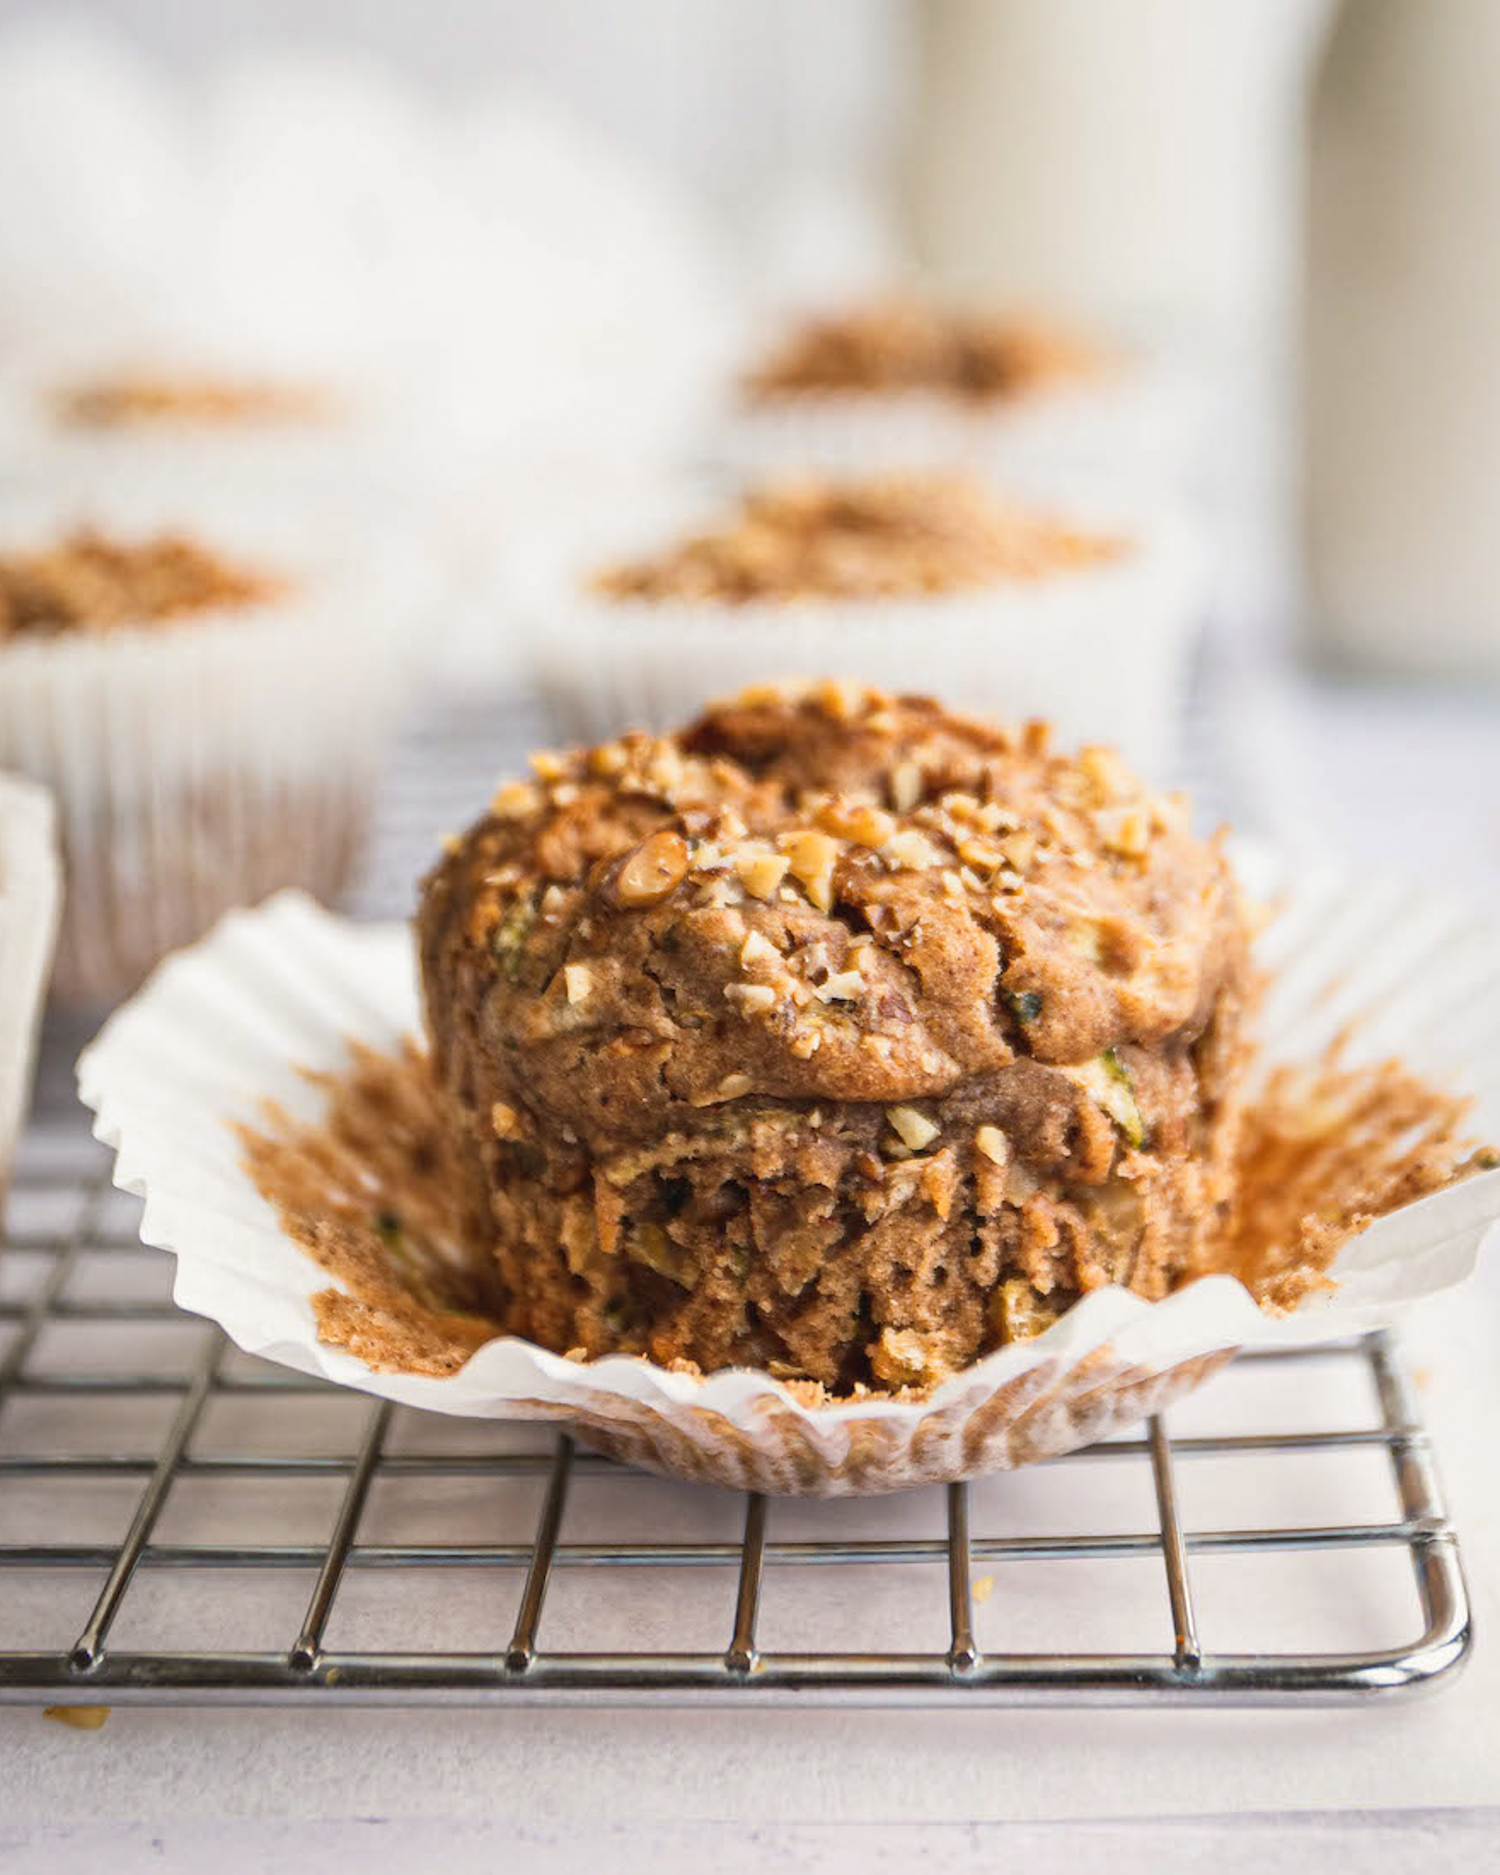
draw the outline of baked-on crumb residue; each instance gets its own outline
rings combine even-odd
[[[1022,316],[941,308],[898,297],[796,325],[748,376],[745,388],[752,401],[773,402],[808,395],[862,395],[927,392],[979,406],[1021,398],[1058,383],[1098,376],[1109,364],[1099,347],[1054,325]]]
[[[248,607],[272,601],[286,591],[284,583],[271,575],[238,565],[182,533],[168,532],[129,542],[82,527],[43,549],[0,554],[0,643],[9,637],[49,637],[73,632],[96,633],[173,621],[204,612]]]
[[[1004,501],[970,478],[952,474],[910,474],[858,479],[798,479],[750,490],[724,519],[657,554],[607,567],[592,581],[596,591],[615,600],[751,602],[888,598],[981,589],[1012,581],[1033,581],[1114,561],[1126,552],[1128,543]]]
[[[239,1129],[247,1168],[258,1189],[274,1206],[285,1231],[343,1286],[314,1298],[322,1340],[350,1351],[374,1369],[442,1375],[457,1371],[476,1347],[503,1330],[503,1306],[488,1242],[487,1199],[466,1154],[456,1149],[457,1133],[423,1054],[409,1041],[395,1056],[355,1044],[345,1074],[307,1077],[327,1098],[319,1119],[304,1122],[271,1105],[260,1128]]]
[[[154,426],[236,427],[313,420],[325,413],[325,398],[312,388],[257,379],[240,379],[191,374],[122,373],[95,377],[65,386],[54,397],[60,421],[72,427],[102,430]]]
[[[314,1297],[320,1340],[353,1353],[373,1370],[449,1376],[487,1339],[507,1331],[507,1299],[497,1291],[484,1198],[451,1145],[451,1122],[425,1056],[410,1042],[392,1056],[357,1046],[345,1073],[312,1077],[327,1095],[326,1112],[309,1121],[272,1109],[261,1127],[242,1129],[247,1170],[288,1233],[339,1284]],[[1238,1276],[1268,1313],[1284,1313],[1330,1282],[1327,1273],[1341,1246],[1372,1221],[1500,1162],[1464,1136],[1465,1105],[1393,1062],[1348,1067],[1333,1056],[1311,1066],[1276,1069],[1248,1108],[1234,1170],[1234,1195],[1221,1241],[1199,1273],[1222,1270]],[[836,1397],[815,1382],[787,1377],[805,1405]],[[891,1388],[896,1397],[916,1398],[929,1389],[919,1385]]]

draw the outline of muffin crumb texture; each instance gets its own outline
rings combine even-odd
[[[486,1193],[468,1154],[455,1150],[449,1103],[423,1053],[410,1045],[394,1056],[359,1048],[345,1073],[318,1078],[328,1094],[326,1112],[311,1122],[274,1110],[242,1134],[247,1167],[286,1231],[339,1284],[312,1298],[321,1341],[352,1353],[373,1370],[446,1376],[458,1371],[477,1347],[510,1326],[498,1276]],[[1236,1275],[1268,1312],[1284,1311],[1329,1285],[1325,1272],[1344,1243],[1371,1221],[1475,1173],[1500,1167],[1500,1152],[1475,1148],[1466,1136],[1464,1106],[1391,1061],[1350,1067],[1333,1057],[1271,1074],[1249,1101],[1237,1148],[1230,1205],[1209,1265]],[[931,1386],[854,1385],[838,1395],[814,1381],[787,1376],[787,1390],[807,1407],[873,1394],[919,1399]],[[1029,1323],[1019,1287],[1004,1298],[1012,1327],[1020,1338],[1047,1325],[1045,1312]],[[696,1364],[679,1359],[666,1363],[674,1372],[696,1373]],[[567,1349],[568,1359],[587,1362],[586,1348]]]
[[[794,328],[748,377],[745,388],[752,401],[771,402],[808,395],[864,395],[924,392],[979,406],[1021,398],[1054,385],[1096,377],[1109,363],[1098,347],[1042,321],[992,313],[945,309],[897,298],[810,320]]]
[[[1127,543],[1000,500],[978,483],[958,475],[915,474],[856,480],[807,479],[773,484],[747,493],[734,513],[661,553],[608,567],[593,581],[596,591],[614,600],[744,602],[893,598],[988,588],[1007,581],[1036,580],[1109,562],[1125,553]]]
[[[108,632],[122,628],[172,622],[196,614],[263,604],[285,591],[278,579],[234,564],[189,537],[169,532],[136,542],[126,542],[86,529],[76,531],[46,549],[0,555],[0,639]]]

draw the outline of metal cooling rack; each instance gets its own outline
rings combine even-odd
[[[1464,1660],[1471,1630],[1460,1560],[1410,1381],[1395,1343],[1381,1333],[1300,1351],[1243,1355],[1208,1394],[1238,1373],[1257,1382],[1243,1419],[1189,1434],[1164,1423],[1012,1477],[864,1502],[794,1504],[664,1483],[627,1471],[537,1427],[473,1424],[372,1401],[248,1358],[170,1302],[171,1260],[138,1244],[136,1203],[108,1187],[108,1154],[92,1140],[73,1093],[72,1060],[86,1035],[54,1027],[45,1040],[34,1120],[18,1158],[0,1261],[0,1701],[92,1705],[132,1702],[496,1703],[537,1701],[916,1704],[1336,1702],[1433,1686]],[[399,912],[437,832],[461,822],[506,758],[494,713],[416,746],[386,810],[386,833],[361,905]],[[1244,1630],[1243,1575],[1211,1580],[1228,1567],[1252,1571],[1301,1622],[1296,1648],[1263,1646]],[[1340,1618],[1368,1561],[1393,1564],[1401,1595],[1370,1600],[1374,1631],[1350,1647]],[[1311,1515],[1256,1514],[1255,1484],[1301,1464],[1322,1468],[1295,1501]],[[1140,1631],[1105,1645],[1086,1632],[1092,1614],[1136,1613]],[[1381,1505],[1353,1509],[1346,1476],[1374,1466]],[[1206,1474],[1231,1516],[1192,1514]],[[1318,1421],[1332,1375],[1356,1404]]]

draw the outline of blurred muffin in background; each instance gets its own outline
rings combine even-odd
[[[30,1095],[36,1041],[57,925],[61,879],[56,847],[54,807],[45,789],[19,777],[0,772],[0,1225],[4,1220],[5,1200],[12,1155],[25,1121]]]
[[[1097,377],[1108,367],[1104,353],[1092,343],[1041,321],[986,312],[945,311],[914,299],[891,299],[808,320],[788,331],[746,378],[745,391],[752,402],[769,403],[806,396],[876,396],[915,391],[948,397],[961,404],[986,405],[1042,394],[1051,385]]]
[[[379,765],[394,732],[419,581],[325,542],[296,544],[270,527],[206,531],[122,521],[84,523],[53,516],[8,526],[0,544],[0,763],[49,785],[56,795],[68,890],[54,982],[60,998],[77,1002],[111,1001],[132,988],[165,952],[201,934],[223,911],[293,884],[331,901],[345,889],[360,849]]]
[[[1197,398],[1181,375],[1168,372],[1156,358],[1079,331],[1060,320],[988,306],[957,307],[904,293],[795,318],[767,343],[741,376],[739,402],[720,433],[721,452],[732,464],[763,469],[967,466],[1042,477],[1064,488],[1074,476],[1123,485],[1145,476],[1154,486],[1173,487],[1192,473],[1202,425]]]
[[[913,472],[882,476],[789,478],[749,488],[736,503],[681,514],[665,543],[621,552],[612,564],[589,569],[588,592],[557,594],[528,635],[536,671],[563,740],[598,740],[626,728],[666,729],[716,695],[768,677],[817,679],[833,672],[901,694],[916,683],[950,703],[1007,719],[1046,714],[1067,736],[1116,742],[1148,773],[1167,770],[1200,593],[1201,561],[1180,521],[1168,514],[1037,507],[1005,497],[975,477]]]

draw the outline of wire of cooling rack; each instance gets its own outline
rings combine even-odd
[[[1369,1370],[1379,1418],[1366,1428],[1236,1432],[1177,1439],[1155,1418],[1140,1438],[1106,1442],[1076,1457],[1149,1470],[1156,1524],[1139,1530],[972,1534],[968,1486],[947,1486],[938,1534],[891,1537],[848,1535],[828,1506],[828,1535],[773,1541],[765,1498],[746,1498],[738,1537],[567,1538],[568,1493],[581,1477],[631,1475],[557,1437],[549,1449],[516,1450],[497,1426],[492,1450],[444,1449],[442,1421],[421,1454],[389,1450],[395,1407],[372,1402],[347,1453],[198,1449],[205,1414],[223,1400],[329,1400],[338,1389],[235,1356],[220,1331],[197,1324],[191,1358],[130,1359],[134,1337],[189,1325],[163,1293],[148,1297],[109,1283],[110,1258],[141,1262],[127,1209],[107,1190],[101,1153],[59,1098],[72,1038],[55,1038],[46,1052],[50,1099],[21,1155],[13,1200],[20,1221],[0,1257],[20,1271],[0,1306],[0,1566],[0,1570],[91,1576],[99,1584],[72,1638],[54,1648],[0,1647],[0,1700],[97,1704],[141,1701],[346,1703],[560,1701],[947,1703],[1321,1703],[1430,1686],[1462,1662],[1471,1628],[1458,1550],[1400,1352],[1384,1333],[1246,1358],[1288,1371],[1314,1363],[1346,1363]],[[1201,1555],[1311,1551],[1333,1554],[1374,1547],[1404,1549],[1414,1572],[1420,1629],[1367,1651],[1264,1655],[1228,1645],[1196,1615],[1192,1568]],[[1161,1652],[993,1651],[975,1639],[974,1568],[1081,1561],[1107,1565],[1157,1557],[1173,1643]],[[1346,1453],[1370,1447],[1387,1455],[1400,1514],[1391,1520],[1221,1529],[1187,1526],[1178,1506],[1177,1462],[1184,1457]],[[901,1645],[789,1651],[761,1645],[758,1614],[765,1581],[777,1569],[841,1566],[873,1575],[918,1564],[937,1565],[946,1594],[946,1646],[925,1653]],[[628,1571],[658,1568],[733,1571],[736,1587],[719,1650],[551,1651],[547,1636],[547,1594],[562,1572],[585,1572],[592,1595],[610,1598]],[[296,1571],[312,1580],[302,1618],[257,1649],[115,1645],[123,1609],[169,1573]],[[422,1571],[435,1599],[453,1569],[487,1572],[520,1591],[510,1631],[476,1632],[464,1647],[426,1646],[419,1630],[398,1650],[366,1651],[328,1644],[329,1624],[354,1571]],[[536,1518],[508,1540],[456,1540],[439,1529],[415,1541],[375,1541],[360,1534],[372,1490],[386,1481],[460,1479],[477,1496],[519,1477],[540,1485]],[[220,1540],[164,1540],[156,1532],[174,1491],[208,1480],[221,1492],[308,1478],[340,1487],[324,1537],[289,1541],[268,1510],[264,1531]],[[122,1405],[144,1398],[171,1403],[153,1450],[130,1453],[78,1443],[29,1451],[6,1435],[15,1406],[84,1401],[104,1426]],[[34,1500],[52,1489],[124,1481],[135,1495],[123,1536],[81,1539],[50,1529],[5,1535],[6,1493],[24,1485]],[[109,1331],[111,1360],[46,1353],[47,1339]],[[38,1230],[26,1222],[56,1214],[66,1222]]]
[[[1410,1380],[1395,1342],[1385,1333],[1240,1358],[1291,1383],[1317,1369],[1348,1370],[1370,1381],[1371,1423],[1286,1430],[1254,1424],[1193,1437],[1170,1434],[1165,1422],[1053,1462],[1073,1514],[1038,1530],[976,1528],[971,1487],[932,1488],[934,1516],[913,1535],[891,1520],[852,1526],[839,1504],[804,1507],[802,1538],[777,1537],[778,1508],[750,1495],[734,1512],[732,1535],[703,1536],[682,1507],[711,1495],[684,1489],[669,1501],[682,1526],[629,1535],[627,1518],[583,1540],[569,1531],[576,1496],[607,1480],[650,1482],[559,1438],[497,1425],[465,1440],[458,1423],[371,1401],[237,1354],[219,1330],[179,1314],[169,1297],[170,1260],[139,1247],[133,1206],[107,1187],[107,1155],[89,1137],[70,1069],[84,1035],[53,1026],[45,1042],[34,1120],[18,1159],[0,1262],[0,1617],[26,1583],[36,1598],[19,1636],[0,1627],[0,1702],[451,1703],[1246,1704],[1332,1703],[1435,1687],[1464,1661],[1472,1632],[1461,1562]],[[1408,1559],[1416,1616],[1367,1645],[1259,1652],[1202,1610],[1195,1573],[1219,1558],[1325,1557],[1341,1564],[1370,1551]],[[534,726],[479,711],[413,746],[383,812],[384,835],[359,902],[364,911],[399,915],[438,833],[462,820]],[[1293,1462],[1319,1454],[1345,1467],[1372,1453],[1384,1460],[1396,1516],[1201,1524],[1184,1515],[1180,1460]],[[690,1644],[668,1599],[637,1646],[583,1649],[551,1639],[559,1582],[583,1585],[591,1604],[608,1609],[655,1570],[714,1574],[733,1588],[712,1645]],[[1091,1565],[1106,1600],[1131,1565],[1153,1569],[1166,1646],[1083,1651],[1068,1632],[1046,1633],[1025,1583],[1070,1563]],[[205,1641],[161,1599],[171,1586],[245,1581],[283,1580],[306,1598],[248,1647]],[[447,1481],[482,1506],[516,1485],[536,1495],[499,1535],[466,1536],[436,1513],[400,1541],[376,1533],[375,1495],[396,1486],[429,1491]],[[774,1583],[807,1572],[854,1570],[856,1585],[816,1622],[814,1644],[779,1645],[761,1606]],[[360,1422],[339,1451],[307,1450],[277,1422],[268,1435],[216,1443],[206,1431],[222,1408],[263,1413],[280,1404],[311,1425],[323,1413],[356,1411]],[[930,1588],[932,1646],[889,1621],[876,1643],[846,1637],[840,1617],[895,1576]],[[353,1582],[410,1581],[419,1591],[392,1647],[338,1638]],[[1090,1465],[1148,1480],[1151,1520],[1117,1530],[1092,1521]],[[1010,1571],[1008,1644],[985,1641],[974,1569]],[[305,1485],[326,1488],[315,1533],[289,1529],[280,1501]],[[216,1493],[208,1525],[173,1533],[173,1508],[202,1487]],[[438,1635],[458,1578],[479,1578],[455,1643]],[[119,1528],[70,1522],[103,1496],[123,1506]],[[132,1614],[157,1609],[149,1643],[130,1639]],[[135,1413],[154,1413],[148,1437],[131,1434]]]

